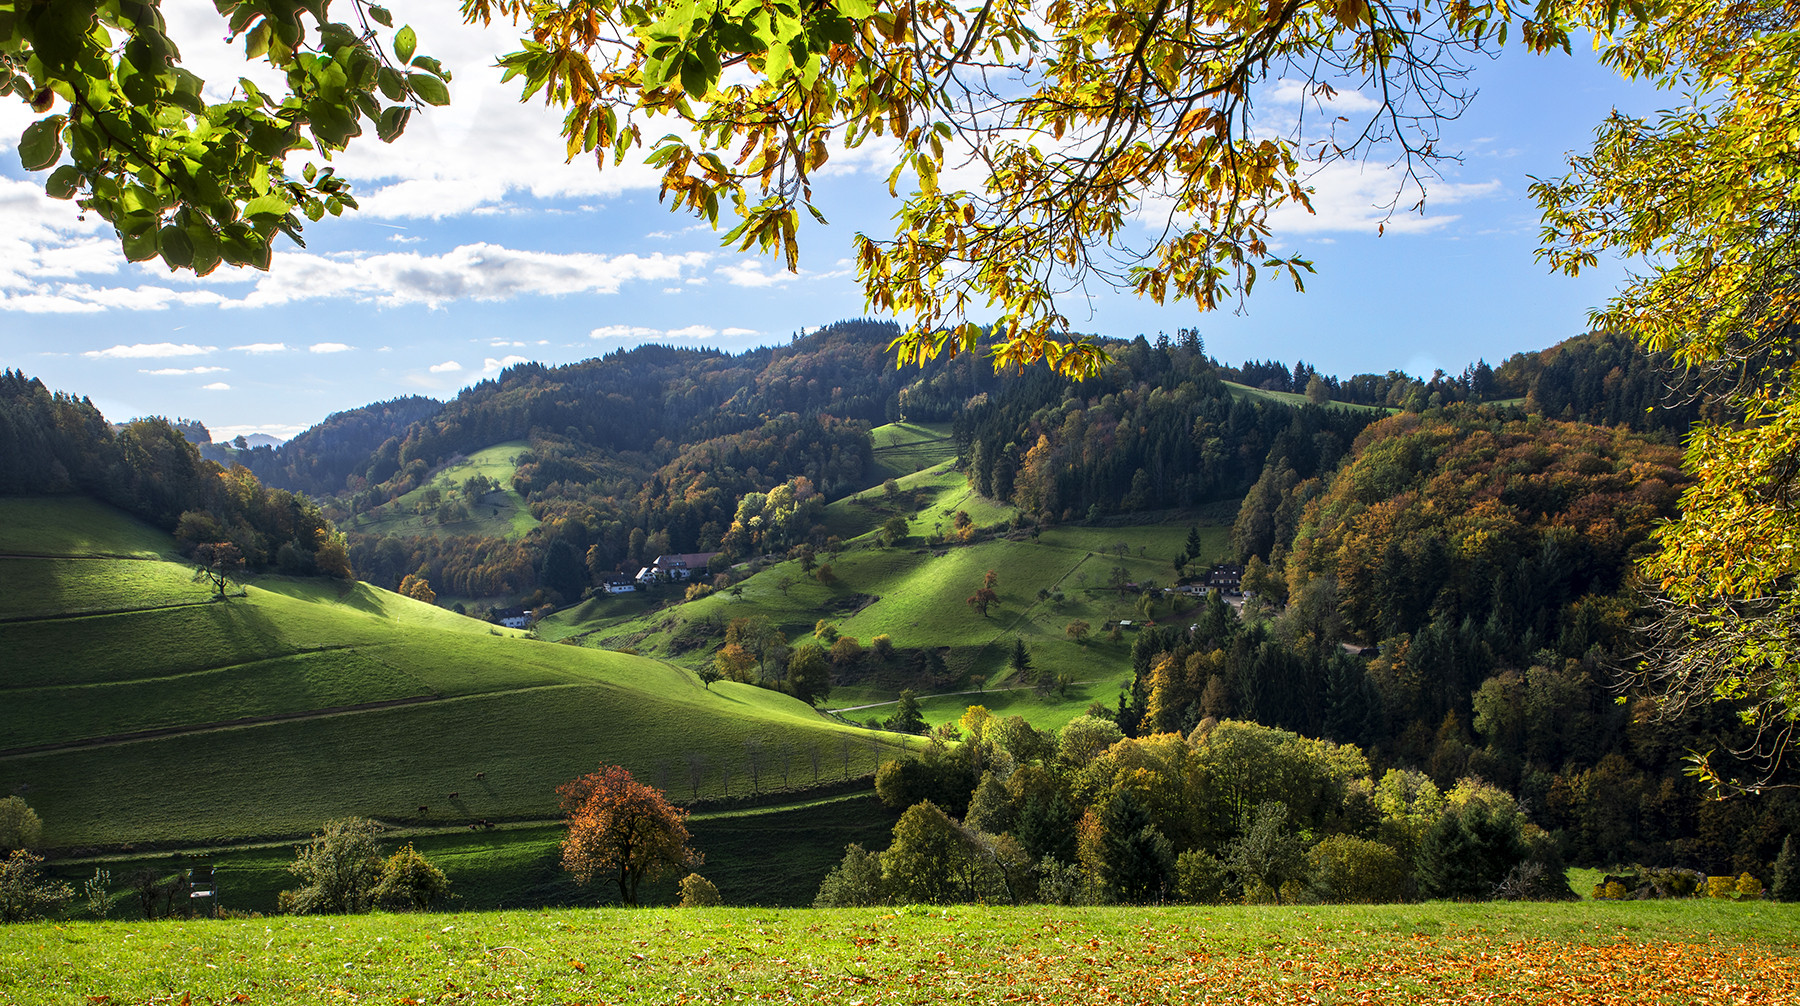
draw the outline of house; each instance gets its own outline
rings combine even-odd
[[[711,559],[720,553],[716,552],[658,555],[651,566],[664,578],[680,582],[689,580],[696,576],[703,576]]]
[[[530,616],[528,611],[522,606],[493,609],[492,616],[493,620],[505,627],[519,629],[525,628],[529,625]]]
[[[1212,567],[1205,579],[1206,588],[1219,590],[1223,594],[1240,594],[1242,589],[1243,566],[1234,564],[1220,564]]]
[[[601,579],[601,587],[604,592],[610,594],[619,594],[637,591],[637,584],[632,578],[619,574],[610,574]]]
[[[650,587],[667,579],[658,568],[654,566],[642,567],[633,579],[636,584],[645,587]]]

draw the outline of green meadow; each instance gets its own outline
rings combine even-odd
[[[1251,387],[1237,382],[1223,381],[1225,385],[1235,393],[1243,396],[1260,398],[1292,407],[1302,407],[1310,404],[1310,400],[1302,393],[1283,392]],[[1330,407],[1385,413],[1396,411],[1385,407],[1346,402],[1333,401],[1326,403]]]
[[[950,436],[952,423],[914,423],[902,422],[878,427],[871,431],[874,459],[878,474],[883,478],[907,475],[954,460],[955,450]]]
[[[467,535],[511,539],[521,538],[539,523],[530,513],[526,502],[510,485],[517,468],[516,458],[530,447],[523,440],[496,444],[455,461],[433,473],[425,483],[387,503],[351,518],[342,525],[346,531],[407,536],[454,536]],[[427,496],[434,493],[441,499],[461,498],[461,485],[476,474],[495,481],[501,488],[464,501],[469,517],[446,522],[426,506]]]
[[[56,557],[8,557],[9,585],[56,584],[54,598],[10,589],[0,632],[0,792],[23,794],[45,821],[44,845],[60,850],[182,847],[307,835],[329,818],[358,813],[398,827],[460,828],[474,821],[527,822],[555,817],[554,787],[602,763],[620,763],[645,776],[694,777],[689,799],[739,799],[812,784],[773,767],[816,755],[834,779],[863,777],[910,740],[845,726],[780,693],[726,682],[706,689],[690,671],[662,661],[541,641],[361,584],[265,577],[237,586],[220,602],[178,561],[82,557],[83,542],[55,530],[64,500],[0,500],[0,525],[45,528],[40,550]],[[174,547],[119,515],[95,513],[83,526],[102,528],[96,553],[170,554]],[[109,575],[83,575],[90,566],[111,570]]]
[[[1481,1003],[1552,1006],[1574,1003],[1654,1003],[1672,1006],[1777,1006],[1800,996],[1799,908],[1786,903],[1686,902],[1352,906],[1105,908],[961,906],[937,909],[568,909],[457,914],[286,917],[142,924],[48,923],[0,927],[0,995],[17,1004],[428,1002],[721,1004],[759,1001],[843,1004],[952,1002],[1094,1004],[1288,1003],[1321,1006],[1340,1004]]]
[[[1129,679],[1130,629],[1113,642],[1103,628],[1110,621],[1143,621],[1142,594],[1115,589],[1115,567],[1131,582],[1170,585],[1177,577],[1171,560],[1184,550],[1189,529],[1199,525],[1203,553],[1193,566],[1201,569],[1228,556],[1228,529],[1209,513],[1145,514],[1144,523],[1109,526],[1066,526],[996,535],[979,529],[1012,524],[1018,512],[974,493],[963,474],[943,464],[897,478],[895,494],[877,486],[829,505],[825,525],[845,543],[839,551],[819,553],[815,562],[831,567],[830,583],[804,571],[797,559],[771,564],[727,591],[682,604],[679,588],[591,599],[551,616],[536,627],[541,636],[612,649],[626,648],[694,668],[711,659],[730,619],[757,616],[770,618],[795,642],[810,636],[821,617],[864,644],[883,633],[899,648],[939,648],[952,682],[921,703],[929,721],[955,720],[969,704],[980,703],[1006,715],[1021,715],[1041,727],[1058,727],[1096,701],[1113,704],[1121,681]],[[902,669],[867,666],[843,672],[827,705],[860,722],[889,715],[905,675]],[[1051,693],[1020,680],[1009,665],[1014,645],[1024,639],[1038,677],[1051,682],[1063,675],[1071,682],[1066,691]],[[996,573],[999,603],[982,615],[966,603],[991,569]],[[881,546],[876,529],[897,515],[907,520],[910,536],[890,547]],[[971,542],[934,541],[951,534],[957,511],[968,513],[978,529]],[[1181,618],[1186,612],[1167,600],[1156,605],[1152,619]],[[1089,623],[1090,635],[1078,644],[1066,631],[1077,620]]]

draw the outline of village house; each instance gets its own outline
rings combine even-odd
[[[526,628],[529,623],[529,612],[523,606],[506,607],[493,609],[492,616],[493,620],[504,627],[519,629]]]

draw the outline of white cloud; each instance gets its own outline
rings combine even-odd
[[[164,342],[151,344],[116,345],[107,349],[83,352],[84,356],[92,358],[127,359],[161,358],[185,356],[205,355],[214,351],[217,347]]]
[[[1348,162],[1336,162],[1315,168],[1308,180],[1313,189],[1311,214],[1295,204],[1284,206],[1271,213],[1270,224],[1275,235],[1341,232],[1419,234],[1437,230],[1458,220],[1459,215],[1432,213],[1433,208],[1493,197],[1503,190],[1499,180],[1469,184],[1440,181],[1429,184],[1424,212],[1407,210],[1421,198],[1418,185],[1406,182],[1399,168],[1372,167]]]
[[[722,330],[721,334],[728,337],[737,337],[752,336],[761,334],[758,330],[736,327],[728,327]]]
[[[201,390],[218,391],[222,391],[231,390],[231,386],[224,382],[214,382],[203,386]]]
[[[1317,90],[1305,81],[1284,78],[1277,81],[1268,91],[1267,98],[1278,105],[1302,106],[1309,111],[1321,109],[1332,114],[1351,114],[1375,111],[1381,107],[1380,102],[1355,90]]]
[[[140,373],[157,376],[169,376],[196,375],[223,372],[227,372],[229,368],[214,366],[199,366],[191,368],[174,368],[140,369]]]
[[[352,347],[346,344],[335,342],[321,342],[310,345],[309,352],[316,354],[328,354],[349,351]]]
[[[707,339],[718,335],[718,330],[711,327],[702,325],[690,325],[685,327],[666,331],[665,336],[672,339]]]
[[[394,234],[389,236],[387,240],[394,243],[403,244],[414,244],[422,242],[424,238],[420,236],[398,234]]]
[[[622,325],[610,325],[593,329],[589,334],[589,338],[598,340],[611,339],[628,340],[633,339],[646,340],[662,337],[663,330],[651,328]]]
[[[732,285],[742,287],[757,288],[774,286],[789,282],[797,278],[797,274],[781,271],[770,273],[764,272],[765,264],[761,259],[743,259],[715,268],[714,273],[722,276]]]
[[[232,425],[208,426],[217,442],[227,442],[239,435],[263,434],[283,440],[288,439],[309,427],[296,424],[238,424]]]
[[[514,365],[531,362],[528,358],[516,355],[508,355],[500,359],[486,358],[482,371],[482,375],[494,375],[505,369]]]
[[[463,368],[461,364],[453,360],[448,360],[441,363],[432,365],[428,368],[431,373],[444,373],[461,371]]]
[[[277,342],[275,343],[255,343],[229,347],[234,351],[256,354],[264,354],[288,351],[288,348],[285,343]]]

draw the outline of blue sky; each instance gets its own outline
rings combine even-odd
[[[719,245],[710,229],[657,205],[654,171],[563,164],[554,113],[522,104],[487,63],[512,43],[503,27],[485,33],[455,22],[455,4],[390,2],[397,19],[415,24],[424,50],[456,69],[452,106],[417,116],[398,144],[363,143],[337,158],[365,210],[308,226],[306,250],[281,243],[269,274],[224,269],[203,281],[124,261],[109,230],[41,194],[41,182],[20,171],[14,146],[31,113],[20,103],[0,106],[0,363],[43,378],[53,388],[90,396],[112,420],[155,414],[201,419],[219,435],[264,431],[287,437],[334,411],[409,393],[445,397],[519,359],[568,363],[648,340],[743,349],[866,312],[847,257],[856,230],[882,234],[894,209],[874,150],[835,157],[818,190],[832,225],[804,232],[800,275]],[[1553,276],[1533,258],[1539,228],[1528,177],[1558,175],[1566,152],[1586,146],[1593,128],[1613,107],[1640,113],[1671,103],[1673,97],[1624,85],[1579,46],[1573,56],[1514,53],[1477,66],[1469,82],[1481,92],[1461,120],[1445,126],[1443,148],[1461,155],[1428,184],[1425,214],[1399,215],[1375,233],[1394,183],[1382,164],[1334,168],[1317,177],[1316,217],[1283,217],[1276,240],[1317,263],[1304,295],[1270,277],[1239,311],[1197,312],[1191,304],[1154,305],[1125,295],[1103,293],[1069,311],[1081,330],[1122,337],[1196,327],[1219,359],[1302,359],[1337,375],[1402,368],[1419,375],[1543,347],[1584,330],[1586,311],[1604,301],[1623,273],[1615,263],[1577,279]],[[220,25],[208,4],[165,4],[174,31],[186,33],[185,62],[208,80],[232,81],[246,66],[217,43]],[[1260,107],[1283,115],[1282,91],[1266,91]]]

